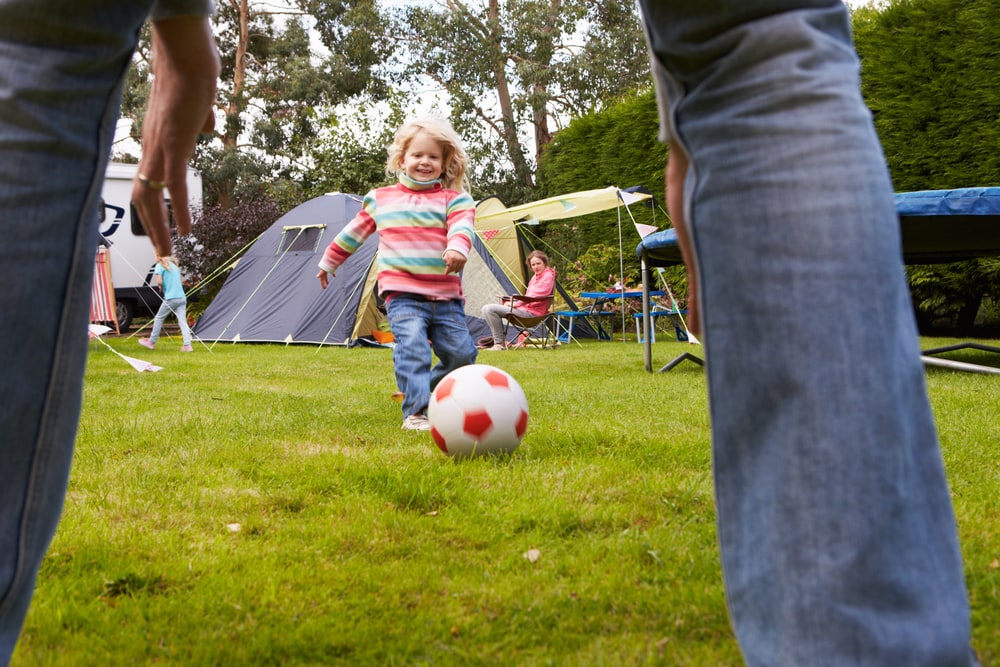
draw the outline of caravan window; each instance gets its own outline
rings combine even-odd
[[[147,234],[143,226],[139,215],[133,204],[130,201],[130,222],[132,234],[136,236],[146,236]],[[172,230],[176,226],[170,200],[168,197],[165,201],[167,207],[168,219],[168,224]]]
[[[276,254],[287,252],[309,252],[315,254],[319,249],[319,245],[326,225],[311,225],[309,226],[288,226],[283,228],[281,239]]]

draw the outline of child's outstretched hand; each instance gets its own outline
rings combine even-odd
[[[329,274],[324,270],[320,270],[317,276],[323,289],[327,288],[329,281]]]
[[[453,250],[448,250],[442,255],[446,265],[447,273],[456,273],[460,272],[466,263],[467,258],[457,251]]]

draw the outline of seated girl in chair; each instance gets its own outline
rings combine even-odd
[[[503,318],[512,314],[521,317],[536,317],[545,315],[549,307],[549,302],[542,297],[549,297],[553,295],[556,277],[555,269],[549,266],[550,259],[543,251],[535,250],[527,256],[526,263],[533,273],[523,296],[538,299],[530,301],[519,301],[516,295],[511,297],[501,297],[502,304],[487,304],[482,307],[482,315],[490,328],[493,338],[493,346],[489,350],[505,350],[507,346],[504,336]]]

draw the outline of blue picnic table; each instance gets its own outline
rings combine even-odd
[[[589,302],[582,308],[577,310],[556,311],[557,321],[557,337],[560,342],[569,342],[573,339],[572,335],[575,319],[583,319],[595,325],[599,340],[611,340],[612,336],[604,328],[601,323],[601,318],[619,315],[619,310],[605,308],[610,304],[632,298],[637,299],[650,298],[665,295],[663,291],[653,290],[646,293],[641,290],[620,290],[600,292],[580,292],[580,298]],[[562,323],[564,317],[569,323],[564,327]]]

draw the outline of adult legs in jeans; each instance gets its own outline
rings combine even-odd
[[[642,2],[660,84],[668,99],[672,148],[691,157],[683,197],[699,282],[711,410],[719,537],[730,616],[748,665],[971,665],[968,604],[954,520],[920,362],[916,331],[903,270],[891,184],[868,111],[861,98],[846,9],[840,2]]]
[[[155,344],[158,339],[163,326],[168,316],[172,314],[176,317],[182,334],[182,344],[186,346],[191,345],[191,331],[186,319],[186,299],[170,299],[162,302],[155,316],[149,339],[150,343]]]
[[[401,293],[387,302],[387,317],[396,342],[393,350],[394,370],[399,390],[404,394],[402,409],[404,417],[416,414],[426,414],[432,389],[442,377],[455,368],[475,362],[477,351],[466,326],[461,304],[457,301],[428,301]],[[427,339],[432,339],[434,353],[438,355],[439,363],[431,369],[431,347]]]
[[[8,663],[30,601],[38,568],[61,514],[79,415],[83,372],[87,349],[86,330],[97,231],[100,190],[120,99],[119,81],[127,67],[139,29],[149,9],[149,3],[115,3],[114,7],[85,0],[40,10],[37,2],[0,0],[0,175],[0,209],[5,238],[0,248],[0,309],[8,326],[0,328],[0,362],[5,378],[0,386],[0,430],[3,434],[0,471],[0,664]]]

